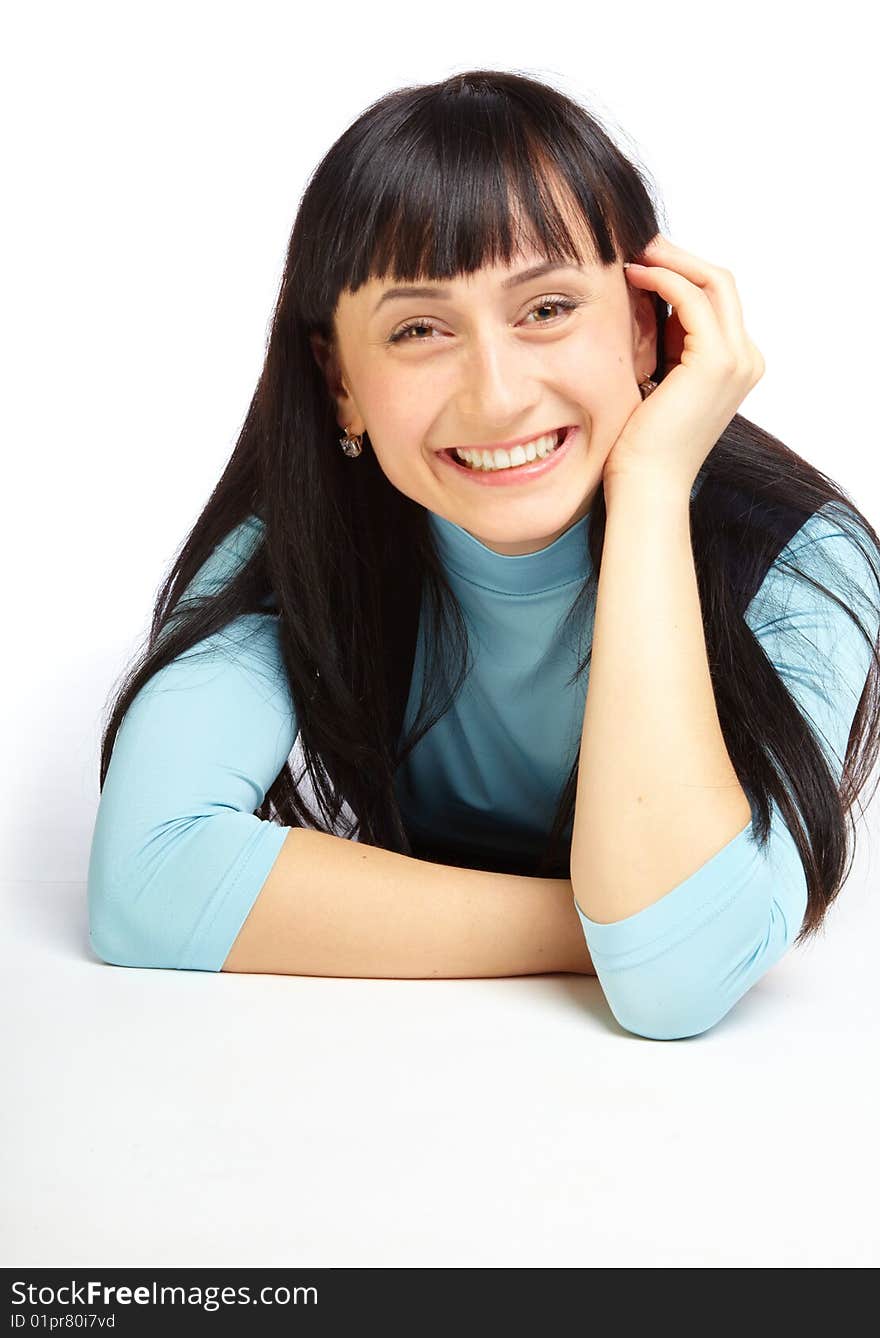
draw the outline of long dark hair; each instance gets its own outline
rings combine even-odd
[[[242,615],[274,609],[305,762],[298,777],[286,762],[256,813],[262,820],[329,830],[402,853],[438,857],[412,842],[395,795],[394,772],[419,740],[448,709],[467,675],[469,650],[465,623],[433,545],[427,511],[388,482],[370,448],[353,464],[340,450],[335,408],[309,342],[312,333],[334,340],[333,314],[341,291],[390,274],[398,282],[448,278],[515,258],[512,201],[531,227],[536,248],[549,259],[583,260],[547,183],[562,182],[579,206],[601,264],[634,257],[660,229],[645,172],[622,153],[592,115],[556,89],[521,74],[488,70],[457,74],[434,84],[402,88],[374,102],[337,140],[313,173],[294,223],[262,370],[233,454],[159,591],[146,644],[118,689],[102,741],[99,784],[103,788],[117,730],[136,693],[163,666]],[[766,431],[737,413],[708,456],[691,506],[692,538],[713,685],[726,747],[752,807],[756,840],[766,842],[775,799],[797,843],[808,885],[808,910],[798,940],[814,932],[849,873],[847,816],[870,775],[880,743],[876,628],[855,620],[873,653],[839,780],[829,768],[816,738],[743,616],[749,600],[791,536],[822,506],[835,505],[835,521],[862,530],[870,554],[880,553],[878,535],[841,487]],[[217,546],[242,522],[260,522],[254,549],[221,589],[187,598],[187,588]],[[521,872],[568,878],[578,763],[560,791],[555,820],[541,859]],[[591,513],[588,539],[592,570],[568,615],[581,624],[599,578],[606,516],[601,486]],[[402,734],[421,607],[435,648],[408,736]],[[316,814],[300,792],[306,772],[319,810]],[[656,299],[660,351],[667,305]],[[339,833],[346,802],[356,817]],[[571,681],[590,663],[587,651]],[[662,352],[653,379],[663,379]]]

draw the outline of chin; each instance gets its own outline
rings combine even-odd
[[[453,519],[487,544],[500,548],[521,546],[524,551],[533,551],[547,545],[584,517],[589,509],[585,496],[578,505],[572,506],[570,501],[563,499],[555,503],[549,500],[542,505],[523,503],[511,505],[505,517],[470,507],[466,515],[462,509],[457,514],[450,510]]]
[[[567,528],[591,510],[601,486],[601,477],[596,478],[592,476],[578,488],[572,490],[570,482],[557,489],[542,489],[540,495],[526,485],[522,488],[467,488],[477,496],[462,500],[457,489],[454,503],[447,488],[444,503],[449,512],[463,517],[457,522],[468,528],[480,527],[482,533],[501,542],[510,542]]]

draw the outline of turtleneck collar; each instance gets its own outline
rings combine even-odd
[[[512,595],[538,593],[575,581],[584,581],[592,569],[587,546],[590,517],[589,513],[573,524],[549,545],[533,553],[518,555],[499,554],[457,524],[429,510],[429,523],[440,559],[446,567],[471,584]]]
[[[428,510],[429,525],[434,537],[438,553],[445,566],[473,585],[512,595],[538,593],[575,581],[584,581],[592,570],[588,549],[590,512],[571,526],[550,545],[534,553],[515,556],[498,554],[456,523]],[[701,486],[706,472],[705,462],[697,474],[690,495],[692,501]]]

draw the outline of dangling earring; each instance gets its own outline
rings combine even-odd
[[[643,400],[657,387],[658,383],[649,378],[647,378],[639,383],[639,389]]]
[[[352,458],[359,456],[362,452],[362,438],[364,434],[350,434],[346,427],[343,434],[339,439],[343,452],[348,456]]]

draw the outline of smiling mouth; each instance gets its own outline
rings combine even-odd
[[[526,442],[507,449],[474,448],[470,449],[448,448],[445,453],[463,467],[485,472],[513,469],[551,455],[564,441],[569,430],[567,426],[533,438]]]

